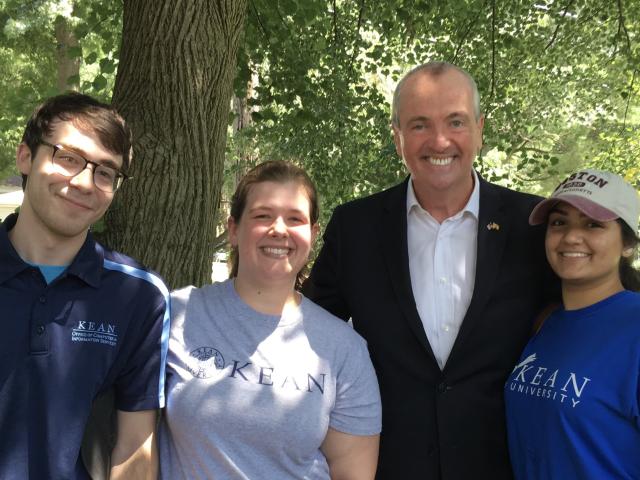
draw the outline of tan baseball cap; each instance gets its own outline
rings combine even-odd
[[[638,226],[638,219],[640,215],[640,201],[637,191],[619,175],[610,172],[591,169],[584,169],[572,174],[559,185],[550,197],[540,202],[533,210],[529,218],[529,224],[534,225],[545,223],[550,211],[559,201],[568,203],[589,217],[602,222],[614,220],[620,218],[636,233]]]

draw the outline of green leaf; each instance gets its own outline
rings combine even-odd
[[[97,56],[98,56],[96,52],[93,52],[91,53],[85,57],[84,62],[85,60],[85,64],[89,64],[87,65],[94,64],[97,60]]]
[[[107,79],[102,75],[98,75],[94,80],[92,83],[93,88],[98,91],[104,89],[107,85]]]
[[[314,120],[314,115],[305,109],[301,109],[296,113],[295,117],[300,120],[305,121],[310,121]]]
[[[81,40],[82,39],[87,36],[89,32],[89,28],[85,23],[81,23],[74,29],[74,33],[77,39]]]
[[[292,0],[280,0],[280,6],[284,12],[288,15],[294,15],[298,9],[298,5],[296,1]]]
[[[87,4],[83,2],[74,1],[72,5],[72,16],[79,18],[82,18],[86,16],[87,12]]]
[[[74,58],[78,58],[82,57],[82,47],[80,46],[71,46],[67,48],[67,57],[72,59]]]
[[[101,72],[107,74],[113,73],[115,71],[116,67],[115,63],[111,59],[107,58],[102,58],[99,63]]]

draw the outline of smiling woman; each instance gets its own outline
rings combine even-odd
[[[638,239],[636,232],[640,210],[637,191],[616,174],[594,170],[584,170],[573,174],[560,184],[551,197],[538,204],[531,214],[530,224],[547,224],[545,246],[549,264],[561,280],[563,305],[552,313],[534,338],[530,341],[505,386],[510,453],[516,479],[577,478],[583,479],[622,478],[640,478],[640,320],[640,300],[638,274],[631,265]]]
[[[233,253],[231,279],[198,289],[191,287],[172,293],[172,322],[167,371],[167,408],[160,435],[161,478],[173,479],[228,478],[327,479],[334,478],[373,479],[376,469],[381,418],[380,399],[375,375],[364,340],[347,325],[301,295],[296,289],[318,230],[318,203],[315,187],[303,170],[287,162],[267,162],[252,169],[241,181],[233,197],[228,227]]]
[[[304,268],[310,247],[318,233],[318,225],[319,211],[317,193],[314,185],[305,172],[294,165],[282,162],[266,162],[247,173],[241,180],[232,198],[229,222],[230,242],[232,246],[232,266],[231,277],[237,277],[239,269],[238,228],[243,217],[246,229],[250,223],[259,228],[259,224],[270,229],[269,235],[277,237],[282,228],[294,234],[289,244],[294,244],[296,238],[300,240],[303,250],[296,255],[298,261],[304,257],[304,261],[295,268],[295,287],[299,289],[303,278]],[[270,242],[278,244],[278,239]],[[304,245],[308,246],[304,252]]]
[[[229,239],[232,246],[237,252],[236,288],[250,295],[252,291],[258,292],[268,286],[272,288],[278,283],[282,283],[283,287],[291,291],[299,272],[306,264],[312,243],[317,235],[318,225],[310,219],[310,202],[303,186],[291,181],[284,183],[265,181],[253,186],[247,197],[245,210],[237,221],[232,215],[228,222]]]

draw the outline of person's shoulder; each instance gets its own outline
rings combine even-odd
[[[171,293],[171,298],[172,304],[179,302],[185,304],[191,301],[202,301],[207,298],[219,297],[225,294],[227,280],[224,282],[217,282],[199,287],[191,285],[174,290]]]
[[[483,191],[492,191],[506,199],[523,203],[530,203],[535,204],[541,201],[543,197],[533,194],[516,190],[480,179],[481,187],[480,192],[482,196]]]
[[[592,316],[600,322],[604,316],[607,318],[607,329],[615,332],[622,338],[630,340],[637,344],[638,339],[640,339],[640,322],[637,321],[640,314],[640,292],[628,290],[624,290],[616,294],[601,302],[602,308],[595,311],[599,314]]]
[[[126,276],[131,279],[136,279],[151,285],[160,292],[163,296],[168,297],[169,293],[168,289],[164,281],[160,275],[131,257],[120,252],[107,248],[96,242],[96,248],[103,251],[103,266],[105,270],[119,273]]]
[[[354,215],[359,215],[364,211],[368,211],[385,205],[391,200],[395,198],[400,199],[406,199],[406,190],[407,180],[379,192],[352,200],[337,206],[334,211],[338,213],[346,213]]]
[[[315,330],[322,332],[324,336],[334,342],[341,338],[347,345],[360,344],[365,344],[364,340],[353,328],[350,324],[334,315],[308,298],[303,296],[302,310],[304,317],[308,320]]]
[[[625,290],[622,294],[621,297],[623,304],[635,310],[640,310],[640,292],[633,291],[629,290]]]
[[[228,294],[228,289],[227,282],[218,282],[214,283],[198,287],[191,285],[171,291],[171,326],[172,336],[176,337],[181,335],[185,324],[198,325],[204,321],[208,322],[211,317],[207,312],[221,312],[221,298]]]
[[[492,191],[504,198],[524,203],[531,203],[535,204],[543,200],[543,197],[533,194],[516,190],[480,179],[481,185],[481,194],[482,196],[483,190]]]
[[[497,201],[501,207],[511,211],[525,219],[528,225],[528,216],[533,209],[539,202],[543,200],[543,197],[533,194],[519,191],[480,179],[480,201],[481,209],[483,201]]]

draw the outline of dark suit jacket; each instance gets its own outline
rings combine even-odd
[[[307,296],[344,320],[351,317],[355,328],[367,341],[380,385],[383,409],[383,426],[377,478],[390,480],[425,479],[502,479],[513,478],[508,457],[504,415],[503,390],[505,379],[514,366],[531,332],[532,320],[541,307],[551,278],[544,254],[543,229],[528,226],[528,216],[539,197],[508,190],[481,180],[475,285],[471,302],[444,370],[439,369],[419,317],[412,292],[408,262],[406,198],[407,181],[381,193],[337,207],[325,231],[324,244],[304,289]],[[493,222],[498,228],[486,228]]]

